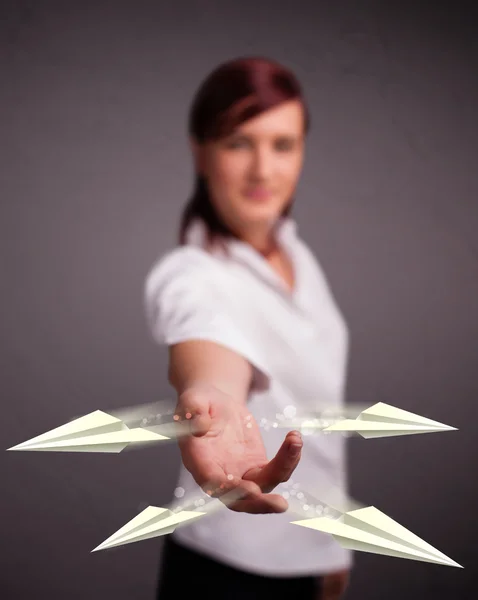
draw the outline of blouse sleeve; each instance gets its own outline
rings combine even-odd
[[[153,268],[146,279],[144,298],[148,325],[154,340],[159,344],[170,345],[189,340],[207,340],[223,346],[244,357],[251,365],[253,369],[252,390],[259,392],[266,391],[270,385],[270,377],[264,358],[259,356],[245,331],[247,327],[240,326],[247,320],[247,316],[238,312],[238,308],[227,292],[227,281],[222,280],[224,274],[220,267],[214,264],[211,258],[199,251],[189,248],[179,248],[160,260]]]

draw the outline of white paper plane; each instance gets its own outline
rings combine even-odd
[[[372,506],[344,513],[340,518],[334,520],[327,517],[314,518],[291,522],[294,524],[314,529],[331,535],[342,547],[353,550],[439,564],[447,566],[463,567],[442,553],[374,507]]]
[[[336,422],[322,430],[326,432],[353,432],[357,433],[366,439],[373,438],[398,436],[416,434],[457,430],[457,428],[446,425],[404,410],[393,407],[384,403],[378,403],[361,412],[356,419],[346,419]]]
[[[91,551],[93,552],[168,534],[172,533],[176,528],[198,519],[208,513],[196,511],[181,511],[177,513],[173,513],[170,509],[151,506],[149,506],[133,519]]]
[[[168,440],[171,439],[156,432],[138,427],[129,429],[121,420],[102,411],[98,410],[8,449],[18,451],[47,451],[80,452],[118,453],[128,446]]]

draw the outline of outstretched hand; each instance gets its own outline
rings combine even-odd
[[[198,485],[210,496],[219,498],[230,510],[255,514],[264,513],[281,513],[287,511],[288,503],[281,495],[269,493],[278,485],[288,480],[299,463],[303,444],[301,434],[296,431],[289,432],[274,458],[268,461],[259,427],[245,404],[214,387],[200,389],[189,389],[180,396],[176,409],[176,418],[188,424],[188,435],[178,440],[184,466],[192,475]]]

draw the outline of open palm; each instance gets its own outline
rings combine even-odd
[[[269,493],[280,483],[288,480],[299,463],[302,444],[300,433],[293,431],[288,433],[285,440],[275,457],[268,461],[259,426],[244,404],[239,402],[220,390],[212,389],[205,391],[188,392],[179,399],[176,413],[181,420],[190,421],[190,434],[179,439],[179,443],[183,464],[206,493],[221,500],[232,510],[240,512],[259,513],[284,512],[288,507],[288,503],[282,496]],[[292,454],[292,446],[296,446],[296,453]]]

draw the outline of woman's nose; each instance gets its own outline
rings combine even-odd
[[[271,175],[273,171],[273,157],[271,152],[266,149],[260,149],[255,151],[252,160],[251,171],[255,178],[262,180],[268,179]]]

